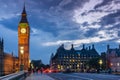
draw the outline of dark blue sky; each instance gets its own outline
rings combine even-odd
[[[120,34],[120,0],[26,0],[25,2],[27,14],[28,14],[28,18],[29,24],[31,28],[30,45],[30,58],[33,59],[41,59],[45,63],[49,63],[49,60],[51,53],[55,53],[57,48],[62,44],[64,43],[65,44],[65,48],[68,49],[72,46],[69,45],[74,44],[75,49],[81,49],[82,44],[86,44],[86,46],[93,44],[95,44],[96,50],[100,53],[104,51],[106,51],[106,45],[110,43],[111,47],[117,48],[120,42],[120,38],[119,40]],[[11,53],[13,51],[16,56],[18,53],[18,48],[17,50],[18,45],[17,40],[18,42],[17,32],[18,24],[21,18],[21,13],[23,9],[24,1],[20,0],[0,0],[0,37],[3,37],[5,41],[5,52]]]

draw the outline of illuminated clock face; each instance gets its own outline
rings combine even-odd
[[[24,28],[22,28],[21,31],[21,33],[26,33],[26,29]]]

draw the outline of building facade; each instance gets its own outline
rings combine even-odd
[[[18,57],[13,56],[13,53],[9,54],[11,53],[8,53],[4,52],[4,43],[3,39],[0,39],[0,76],[6,75],[14,72],[18,71]]]
[[[90,68],[89,67],[89,65],[88,67],[86,63],[91,59],[94,58],[98,58],[99,56],[99,55],[95,48],[94,49],[94,45],[93,44],[91,49],[89,46],[89,49],[85,48],[85,45],[82,46],[84,47],[80,50],[75,50],[73,46],[73,45],[72,43],[71,48],[70,50],[66,50],[64,47],[64,45],[62,45],[58,48],[56,53],[55,55],[53,54],[51,55],[50,64],[51,69],[57,70],[60,71],[64,71],[68,69],[71,69],[69,70],[76,72],[85,71]]]
[[[120,57],[116,57],[116,58],[111,59],[111,67],[112,71],[116,72],[120,72]]]
[[[27,18],[26,10],[25,9],[25,5],[22,13],[22,15],[21,20],[18,26],[18,50],[19,64],[20,70],[28,70],[29,66],[29,45],[30,33],[30,29],[29,24]]]
[[[117,71],[115,70],[120,71],[120,68],[117,67],[120,67],[119,63],[120,65],[120,46],[119,44],[119,48],[110,48],[110,45],[107,45],[107,50],[106,54],[107,62],[107,68],[113,69],[111,70],[113,71]]]

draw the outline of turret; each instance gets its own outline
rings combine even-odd
[[[64,44],[62,44],[61,47],[64,48]]]
[[[64,49],[64,44],[63,44],[57,49],[58,53],[60,50],[60,52],[66,49]]]
[[[4,39],[2,37],[2,50],[4,53]]]
[[[0,51],[1,53],[2,44],[1,37],[0,40]]]
[[[4,42],[3,38],[1,39],[0,37],[0,51],[3,52],[4,52]]]
[[[96,49],[94,47],[94,43],[92,46],[92,49]]]
[[[109,50],[110,49],[110,45],[108,44],[107,46],[107,50]]]
[[[71,50],[74,50],[74,46],[75,45],[71,44]]]
[[[85,44],[83,44],[83,49],[85,49]]]
[[[119,51],[120,49],[120,43],[119,45]]]

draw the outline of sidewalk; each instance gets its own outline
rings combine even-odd
[[[54,79],[50,77],[45,74],[32,73],[32,74],[25,79],[26,80],[54,80]]]

